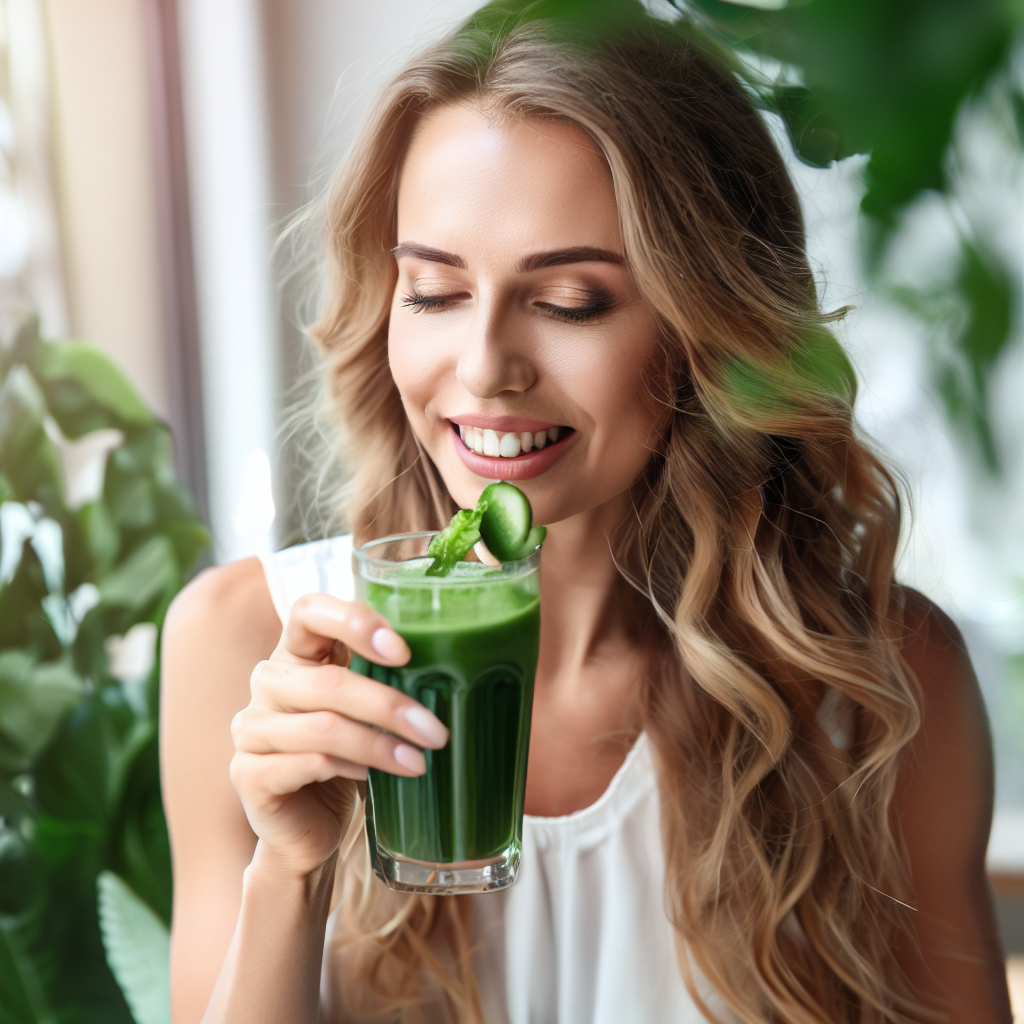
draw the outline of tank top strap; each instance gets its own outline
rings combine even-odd
[[[327,593],[345,600],[354,600],[355,593],[352,563],[352,535],[342,535],[290,547],[274,553],[260,556],[272,601],[283,624],[287,621],[292,606],[299,597],[309,593]]]

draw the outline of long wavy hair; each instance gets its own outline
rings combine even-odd
[[[328,275],[324,305],[309,333],[319,350],[346,478],[340,505],[357,539],[442,525],[453,508],[443,483],[411,431],[389,370],[385,337],[396,274],[393,258],[397,182],[403,156],[419,118],[446,104],[475,103],[493,118],[556,118],[577,125],[599,144],[611,170],[627,263],[660,328],[662,365],[650,388],[666,410],[662,444],[632,488],[632,510],[612,537],[623,578],[639,592],[663,650],[643,690],[643,723],[656,755],[666,867],[664,894],[683,978],[705,1016],[716,1019],[693,980],[702,974],[739,1020],[810,1024],[919,1020],[926,1015],[894,961],[893,948],[914,941],[906,904],[912,899],[893,795],[901,761],[920,723],[918,685],[900,656],[900,598],[892,574],[900,526],[900,498],[893,477],[854,430],[854,375],[819,306],[806,254],[800,204],[766,124],[727,51],[691,24],[658,22],[623,2],[616,23],[593,26],[492,5],[405,66],[389,84],[324,198]],[[351,1014],[393,1012],[443,996],[456,1020],[482,1020],[473,974],[471,920],[464,898],[400,897],[369,873],[357,802],[337,882],[344,896],[334,944]]]

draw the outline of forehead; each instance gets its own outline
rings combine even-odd
[[[611,174],[603,154],[587,133],[573,124],[532,118],[494,119],[468,103],[444,107],[424,117],[414,136],[400,174],[398,197],[398,240],[412,240],[461,254],[470,262],[490,262],[504,254],[517,258],[525,252],[586,245],[622,252]]]

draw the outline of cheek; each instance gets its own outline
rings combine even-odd
[[[620,344],[608,347],[598,360],[585,367],[579,367],[575,375],[577,391],[598,425],[602,441],[624,451],[648,443],[650,432],[660,413],[650,391],[650,375],[654,359],[653,345]]]
[[[411,325],[403,322],[403,318],[397,322],[393,321],[389,326],[388,339],[388,359],[392,376],[404,402],[409,409],[421,409],[435,392],[438,380],[443,373],[443,366],[436,347],[422,337]]]

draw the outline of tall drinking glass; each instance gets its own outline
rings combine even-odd
[[[440,750],[423,750],[428,771],[421,777],[405,778],[371,768],[368,774],[367,829],[374,871],[394,890],[445,894],[491,891],[513,884],[519,866],[532,699],[539,644],[539,550],[521,560],[490,567],[478,562],[458,562],[447,577],[427,576],[427,548],[434,532],[390,536],[355,550],[357,596],[384,616],[410,647],[411,660],[401,668],[380,667],[357,656],[350,668],[397,688],[429,708],[450,730],[449,743]]]

